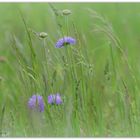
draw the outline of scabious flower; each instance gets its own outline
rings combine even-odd
[[[55,100],[57,105],[60,104],[62,104],[62,100],[60,94],[58,92],[55,97],[56,99]]]
[[[43,97],[39,95],[34,95],[29,99],[28,104],[28,106],[30,109],[34,109],[36,108],[41,112],[45,111],[44,110],[44,104]]]
[[[65,46],[68,45],[75,45],[76,43],[76,39],[75,39],[71,37],[64,37],[60,39],[59,39],[56,44],[56,48],[60,48]]]
[[[56,94],[52,94],[48,96],[48,103],[51,104],[56,104],[57,105],[62,104],[62,100],[60,94],[58,93]]]
[[[55,96],[56,95],[52,94],[48,96],[48,103],[51,104],[55,104]]]

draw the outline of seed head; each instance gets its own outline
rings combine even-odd
[[[72,13],[69,9],[65,9],[62,11],[63,15],[67,15],[66,16],[71,14]]]
[[[7,61],[6,57],[2,56],[0,56],[0,62],[4,62],[3,63]]]
[[[39,37],[43,39],[47,37],[48,35],[48,34],[44,32],[40,32],[42,33],[39,33]]]

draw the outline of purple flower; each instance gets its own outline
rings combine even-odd
[[[55,99],[56,97],[56,102],[57,106],[58,104],[62,104],[62,100],[60,95],[61,94],[57,93]]]
[[[31,109],[35,109],[35,108],[39,109],[40,112],[43,112],[44,110],[44,104],[43,97],[39,95],[34,95],[29,99],[28,103],[28,107]]]
[[[55,96],[56,95],[52,94],[48,96],[48,103],[50,104],[54,104],[55,102]]]
[[[76,44],[76,40],[74,38],[70,37],[64,37],[60,39],[59,39],[56,44],[56,48],[60,48],[65,46],[68,45],[75,45]]]
[[[58,104],[56,105],[62,104],[62,100],[60,94],[58,92],[56,95],[54,94],[49,95],[48,98],[48,103],[51,104]]]

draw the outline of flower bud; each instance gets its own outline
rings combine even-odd
[[[69,9],[65,9],[62,11],[63,15],[70,15],[72,13]]]
[[[40,32],[42,33],[39,33],[39,37],[41,38],[45,38],[49,35],[48,34],[44,32]]]
[[[6,57],[2,56],[0,56],[0,62],[6,62],[7,61]]]

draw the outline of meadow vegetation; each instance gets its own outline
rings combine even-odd
[[[140,4],[118,3],[19,3],[13,4],[9,3],[5,4],[1,2],[0,7],[0,96],[0,135],[14,137],[33,137],[37,136],[44,137],[83,137],[136,136],[140,136],[140,71],[140,33],[139,29],[140,21]],[[28,102],[32,95],[39,95],[43,97],[44,105],[44,110],[41,112],[37,110],[29,109]],[[59,93],[62,99],[62,104],[48,104],[48,95]],[[62,48],[56,47],[57,41],[65,36],[69,36],[76,40],[76,43],[64,43]]]

